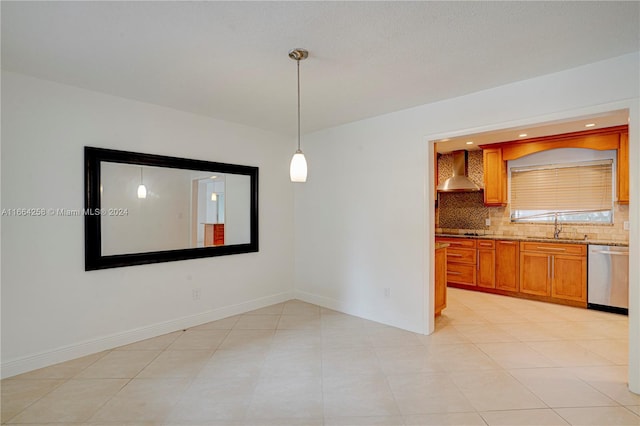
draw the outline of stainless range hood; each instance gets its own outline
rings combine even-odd
[[[483,190],[479,186],[474,183],[467,177],[468,159],[468,152],[465,150],[453,151],[453,175],[437,186],[437,192],[475,192]]]

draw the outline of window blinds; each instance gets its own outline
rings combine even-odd
[[[576,212],[599,211],[611,210],[613,206],[612,169],[612,160],[594,162],[544,166],[511,169],[511,212],[519,210],[555,212],[571,211]]]

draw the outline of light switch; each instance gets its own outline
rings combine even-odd
[[[629,230],[629,221],[624,221],[623,225],[623,229],[625,230]]]

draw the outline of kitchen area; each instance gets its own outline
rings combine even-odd
[[[455,288],[622,314],[628,313],[629,266],[629,209],[628,110],[620,110],[594,117],[585,117],[561,123],[548,123],[533,128],[508,130],[442,140],[435,144],[435,219],[436,225],[435,293],[436,316],[446,308],[446,288]]]

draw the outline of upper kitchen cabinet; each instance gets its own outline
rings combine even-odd
[[[505,142],[479,146],[483,149],[484,183],[484,203],[488,206],[506,205],[508,201],[507,186],[507,161],[516,159],[538,152],[561,148],[582,148],[598,150],[617,150],[617,193],[618,202],[622,204],[629,204],[628,126],[624,125],[586,131],[534,138],[526,140]]]
[[[484,181],[484,204],[488,206],[496,206],[505,205],[508,199],[507,194],[507,175],[506,162],[502,157],[502,148],[488,148],[483,149]]]
[[[620,134],[620,138],[617,158],[618,172],[617,178],[618,182],[617,188],[618,202],[622,204],[629,204],[629,170],[628,147],[628,132],[624,132]]]

